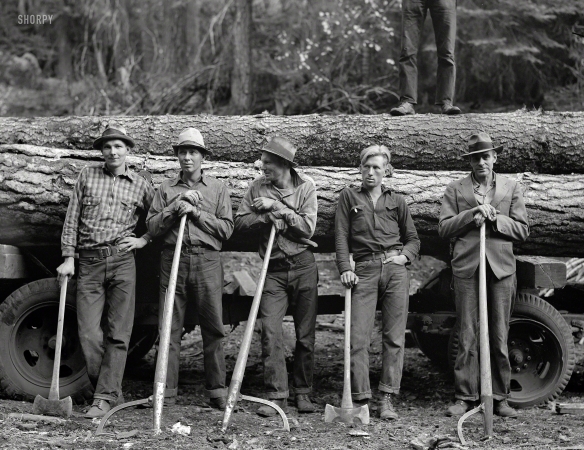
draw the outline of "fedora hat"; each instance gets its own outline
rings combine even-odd
[[[206,148],[202,135],[198,129],[190,127],[184,130],[179,134],[177,144],[173,144],[173,147],[176,153],[182,147],[194,147],[198,149],[202,150],[210,154],[213,152]]]
[[[113,125],[107,127],[103,132],[102,136],[95,140],[93,144],[93,148],[96,149],[101,150],[104,142],[110,140],[118,139],[124,141],[131,148],[135,147],[135,143],[132,138],[128,136],[124,127],[119,125]]]
[[[503,149],[502,145],[494,147],[490,137],[486,132],[479,132],[472,135],[469,139],[468,152],[461,154],[461,156],[465,156],[477,153],[481,153],[490,150],[495,150],[498,155]]]
[[[289,141],[281,137],[273,137],[267,144],[262,147],[261,151],[269,152],[291,163],[293,167],[297,167],[297,163],[293,161],[297,150]]]

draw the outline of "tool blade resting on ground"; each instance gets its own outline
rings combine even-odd
[[[480,245],[479,249],[480,253],[479,264],[479,333],[480,337],[479,346],[480,377],[481,393],[481,404],[477,407],[467,412],[459,419],[458,426],[458,432],[459,438],[462,444],[467,445],[462,433],[462,425],[465,419],[477,412],[483,411],[485,437],[490,438],[493,436],[493,403],[490,352],[488,321],[487,298],[486,273],[486,244],[485,221],[480,227]]]
[[[361,424],[365,425],[369,424],[370,420],[368,405],[354,407],[351,396],[350,359],[350,337],[351,315],[351,289],[347,288],[345,292],[345,309],[344,313],[345,321],[344,350],[344,380],[341,407],[337,407],[327,404],[325,408],[325,415],[324,419],[326,423],[337,422],[341,422],[347,424]]]
[[[59,389],[60,367],[63,331],[67,291],[68,277],[63,280],[60,289],[60,294],[58,318],[56,341],[55,352],[51,385],[48,400],[39,395],[36,396],[33,405],[33,410],[35,414],[39,414],[69,418],[72,412],[72,400],[70,396],[60,400]]]
[[[160,337],[155,375],[154,392],[153,411],[154,433],[159,435],[161,431],[161,424],[168,365],[168,361],[170,338],[175,294],[180,258],[182,243],[187,215],[183,215],[180,222],[176,244],[166,294],[163,314],[162,327],[162,331]]]
[[[276,231],[275,226],[272,225],[261,271],[253,301],[251,306],[246,328],[230,384],[229,389],[226,407],[223,420],[222,431],[225,432],[228,426],[240,394],[240,390],[249,353],[250,348],[263,290]],[[281,416],[286,430],[290,431],[287,419],[285,414],[277,405],[270,401],[248,396],[242,396],[242,399],[253,401],[268,405],[274,408]]]

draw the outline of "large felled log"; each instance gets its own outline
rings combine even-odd
[[[57,245],[71,190],[80,170],[89,163],[101,161],[100,153],[95,151],[64,150],[22,145],[0,146],[0,243],[19,245]],[[525,197],[531,224],[530,239],[518,251],[528,254],[584,256],[584,212],[581,208],[581,200],[584,196],[584,182],[579,175],[541,175],[523,173],[508,175],[522,183],[526,190]],[[391,186],[406,197],[422,241],[422,253],[443,257],[447,255],[448,244],[437,236],[437,223],[442,195],[448,183],[463,176],[466,172],[448,171],[410,171],[398,170],[390,182]],[[319,213],[315,238],[321,245],[320,251],[331,251],[334,247],[334,215],[339,192],[347,185],[358,185],[360,177],[357,169],[332,167],[304,167],[300,169],[316,182],[319,202]],[[235,211],[250,182],[259,174],[253,164],[212,161],[205,163],[205,171],[227,183],[231,192]],[[176,175],[179,164],[174,157],[155,156],[131,156],[128,163],[136,169],[149,171],[156,186],[164,179]],[[257,240],[234,236],[225,248],[253,251],[257,250]]]
[[[410,116],[403,118],[386,115],[362,116],[351,115],[325,116],[274,116],[270,115],[221,117],[213,116],[80,117],[20,118],[0,118],[0,144],[27,144],[57,148],[89,149],[108,123],[122,123],[137,142],[136,153],[149,153],[157,155],[172,155],[171,145],[184,127],[193,126],[201,129],[207,144],[214,151],[216,160],[250,162],[257,158],[257,152],[268,136],[281,135],[290,139],[298,148],[297,160],[301,165],[320,166],[353,167],[358,163],[359,152],[365,147],[374,143],[387,145],[391,149],[395,166],[400,169],[429,170],[466,170],[468,162],[458,154],[466,148],[469,135],[479,130],[487,131],[495,141],[504,145],[506,150],[500,157],[497,168],[502,172],[566,173],[584,173],[584,112],[548,113],[519,111],[514,113],[494,114],[466,114],[455,117],[429,114]]]

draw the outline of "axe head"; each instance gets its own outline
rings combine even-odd
[[[35,414],[68,418],[71,416],[72,410],[72,400],[70,396],[60,400],[56,399],[54,400],[46,399],[39,395],[36,395],[33,405],[33,410]]]
[[[370,421],[368,405],[350,408],[335,407],[331,405],[327,404],[325,408],[325,423],[340,422],[350,425],[367,425]]]

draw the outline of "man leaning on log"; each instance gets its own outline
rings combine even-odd
[[[510,393],[510,367],[507,344],[510,318],[516,294],[516,262],[513,252],[513,241],[524,241],[529,233],[527,213],[519,184],[494,172],[493,167],[503,146],[494,147],[488,133],[480,132],[470,137],[468,151],[462,156],[468,156],[472,170],[468,176],[449,184],[443,197],[439,225],[440,237],[454,239],[452,259],[453,281],[457,317],[458,349],[454,370],[456,402],[447,409],[447,416],[461,415],[473,408],[479,399],[479,319],[478,315],[479,289],[479,229],[486,220],[487,301],[494,410],[495,414],[505,417],[517,417],[517,412],[506,403]]]
[[[59,282],[74,275],[74,256],[77,251],[79,255],[79,272],[77,280],[77,316],[80,342],[87,368],[89,378],[95,389],[93,403],[85,418],[103,417],[115,404],[123,402],[121,386],[129,342],[133,326],[136,282],[134,250],[144,247],[151,239],[148,233],[137,239],[133,233],[142,212],[147,212],[155,192],[151,184],[128,168],[125,161],[129,148],[134,147],[134,142],[120,126],[111,126],[94,142],[93,147],[101,151],[106,164],[85,167],[79,175],[69,203],[62,234],[62,254],[65,260],[57,269]],[[101,327],[102,315],[107,302],[105,337]]]
[[[379,387],[382,396],[378,408],[381,419],[390,420],[398,417],[391,400],[391,395],[399,393],[404,357],[405,334],[409,300],[409,275],[407,267],[418,255],[420,243],[409,209],[403,197],[383,184],[384,175],[391,176],[393,169],[390,163],[391,154],[385,146],[372,145],[360,153],[362,184],[355,188],[346,187],[340,194],[335,221],[335,236],[337,264],[343,286],[352,290],[351,329],[351,381],[353,402],[359,406],[367,404],[372,396],[369,378],[369,350],[377,302],[382,301],[382,371]],[[350,267],[349,251],[353,252],[355,268]]]
[[[162,236],[164,246],[160,262],[159,327],[162,328],[162,318],[179,226],[179,218],[187,214],[187,219],[182,245],[177,280],[172,321],[165,396],[165,405],[175,404],[177,394],[180,347],[187,302],[193,302],[196,308],[202,333],[205,376],[205,389],[211,407],[221,410],[225,410],[227,393],[226,382],[226,371],[223,344],[225,333],[222,314],[223,270],[220,255],[223,241],[228,240],[233,231],[232,206],[228,190],[222,182],[204,173],[200,164],[211,151],[205,145],[201,134],[196,128],[188,128],[179,135],[177,145],[172,145],[182,171],[174,178],[163,182],[156,193],[147,218],[147,226],[153,237]]]
[[[312,390],[315,335],[318,295],[317,289],[318,275],[315,259],[310,247],[316,245],[309,240],[314,233],[317,217],[317,201],[315,185],[312,180],[296,173],[294,159],[296,150],[290,142],[280,137],[275,137],[262,148],[261,160],[264,174],[253,182],[244,197],[235,218],[235,230],[257,229],[261,231],[259,254],[264,257],[272,223],[278,232],[272,251],[259,310],[262,324],[262,355],[264,367],[264,381],[268,398],[286,411],[289,392],[283,338],[283,319],[289,305],[293,307],[293,316],[296,333],[296,345],[294,356],[293,385],[298,412],[314,412],[314,407],[309,397]],[[275,415],[277,411],[269,406],[261,406],[257,413],[265,417]]]

